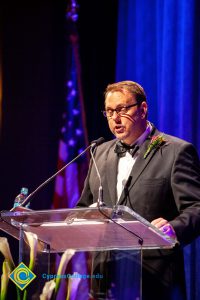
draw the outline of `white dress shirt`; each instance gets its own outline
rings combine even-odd
[[[128,179],[134,164],[139,154],[140,150],[140,148],[135,154],[132,158],[132,155],[127,151],[125,155],[125,156],[119,158],[118,166],[117,181],[117,198],[119,201],[122,192],[126,184],[127,180]],[[152,129],[152,127],[150,123],[148,121],[147,126],[145,132],[138,138],[134,144],[136,144],[140,147],[150,133]]]

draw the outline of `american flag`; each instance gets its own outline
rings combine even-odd
[[[61,131],[61,137],[59,143],[58,166],[58,170],[62,168],[66,163],[70,161],[83,151],[86,146],[84,125],[83,125],[80,101],[79,95],[79,91],[77,87],[77,80],[76,76],[75,65],[72,65],[71,76],[66,83],[67,96],[66,94],[65,112],[63,114],[63,125]],[[53,208],[71,208],[75,206],[80,195],[82,189],[88,166],[88,161],[86,155],[84,155],[67,167],[62,173],[58,175],[56,179],[54,199],[53,204]],[[73,55],[72,58],[73,61]]]
[[[72,10],[67,10],[67,20],[69,24],[69,28],[67,48],[66,84],[65,88],[66,90],[65,107],[62,118],[63,120],[63,124],[61,130],[61,135],[59,143],[58,166],[58,170],[62,168],[66,163],[70,161],[83,151],[88,144],[87,137],[87,132],[85,122],[83,97],[82,95],[80,67],[78,48],[78,35],[75,29],[76,11],[72,15]],[[64,170],[56,179],[54,200],[53,203],[53,208],[70,208],[75,206],[82,190],[88,167],[88,159],[87,155],[84,155]]]
[[[66,15],[67,23],[67,28],[66,69],[66,87],[65,108],[63,112],[61,134],[59,142],[58,169],[59,170],[84,150],[88,144],[87,137],[87,132],[85,122],[83,99],[81,85],[81,81],[78,40],[78,34],[76,28],[76,22],[78,17],[77,10],[78,7],[76,1],[70,0],[68,6]],[[53,205],[53,209],[64,208],[72,208],[76,205],[81,193],[88,168],[88,157],[84,153],[84,155],[64,169],[56,178]],[[87,280],[82,280],[77,288],[77,282],[74,280],[71,284],[71,289],[70,300],[83,300],[88,299],[88,284]],[[77,272],[80,274],[86,274],[88,273],[85,253],[78,252],[72,259],[70,273]],[[63,281],[57,299],[66,299],[66,293],[67,289]]]

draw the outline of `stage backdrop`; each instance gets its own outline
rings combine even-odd
[[[118,37],[117,55],[116,78],[117,81],[126,80],[132,80],[140,83],[145,88],[150,108],[149,114],[149,118],[160,130],[187,140],[193,143],[197,148],[200,154],[200,91],[199,93],[200,82],[200,5],[197,0],[125,0],[119,0]],[[195,300],[200,299],[200,238],[191,245],[185,248],[185,259],[188,300]]]

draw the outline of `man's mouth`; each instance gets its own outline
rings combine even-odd
[[[122,133],[123,133],[125,129],[125,127],[121,125],[119,125],[115,126],[115,129],[114,129],[116,133],[119,133],[117,134]]]

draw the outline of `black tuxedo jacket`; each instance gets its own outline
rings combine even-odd
[[[176,233],[180,245],[184,245],[189,243],[200,234],[200,168],[198,155],[192,144],[178,138],[164,134],[165,142],[160,146],[153,149],[145,159],[144,155],[151,141],[152,136],[162,135],[154,126],[152,132],[141,146],[139,150],[139,154],[130,174],[129,185],[126,191],[123,191],[118,204],[124,205],[128,206],[150,222],[155,219],[161,217],[169,221],[172,225]],[[102,180],[103,192],[103,199],[107,207],[111,207],[116,204],[117,198],[116,186],[117,184],[117,177],[118,157],[114,150],[117,139],[115,139],[98,146],[95,153],[95,159]],[[150,271],[157,273],[158,277],[173,285],[177,282],[183,282],[183,273],[182,260],[180,249],[149,251],[144,256],[144,267]],[[99,180],[92,162],[91,162],[83,191],[78,206],[88,206],[98,200]]]

